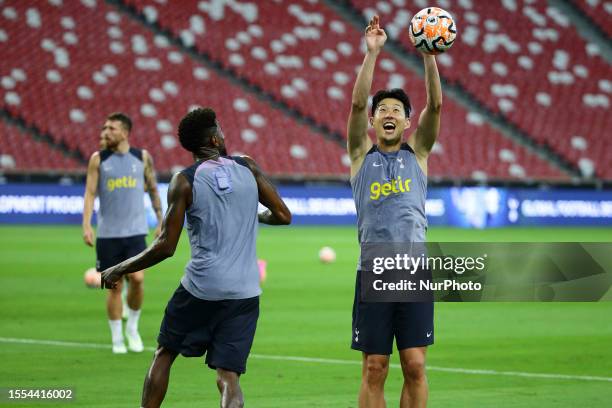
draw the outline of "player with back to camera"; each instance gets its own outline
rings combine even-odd
[[[181,120],[177,131],[181,145],[193,154],[194,164],[173,176],[168,191],[168,208],[162,224],[161,234],[145,251],[103,272],[102,286],[113,287],[125,275],[156,264],[173,255],[181,233],[185,216],[191,250],[191,258],[179,285],[167,305],[158,338],[158,345],[152,364],[145,377],[142,398],[142,408],[160,407],[167,389],[171,366],[179,353],[186,357],[197,357],[206,354],[205,362],[217,372],[217,384],[221,397],[221,407],[242,407],[244,403],[238,377],[246,371],[246,364],[254,336],[259,313],[259,296],[261,292],[256,254],[256,239],[258,222],[275,225],[290,224],[291,214],[272,184],[250,157],[221,156],[225,149],[224,136],[212,108],[193,110]],[[258,215],[258,201],[270,209]]]
[[[145,237],[148,233],[148,228],[144,204],[144,191],[148,191],[158,222],[156,234],[159,232],[162,213],[152,157],[146,150],[141,150],[130,146],[128,138],[132,128],[132,120],[124,113],[113,113],[106,118],[101,133],[100,145],[103,149],[92,154],[88,165],[82,225],[84,243],[89,246],[94,246],[94,234],[91,224],[95,198],[98,194],[100,201],[96,244],[96,270],[101,271],[122,261],[136,254],[146,247]],[[107,294],[106,306],[112,340],[112,352],[116,354],[126,353],[128,349],[134,352],[142,352],[144,348],[138,330],[138,325],[144,293],[143,287],[144,269],[132,275],[128,283],[127,300],[128,309],[125,333],[128,341],[128,348],[125,345],[122,326],[122,313],[121,284]]]
[[[371,88],[376,60],[387,38],[376,15],[370,21],[365,32],[367,51],[353,90],[351,110],[348,121],[348,136],[347,147],[351,162],[351,183],[358,214],[358,234],[360,244],[392,242],[401,243],[424,242],[427,225],[425,210],[427,179],[427,160],[439,132],[442,97],[440,81],[435,59],[432,55],[423,54],[427,103],[420,115],[417,127],[406,143],[402,141],[404,131],[410,127],[411,104],[406,93],[402,89],[380,90],[372,98],[371,115],[368,119],[368,98]],[[359,408],[385,407],[384,390],[394,338],[399,352],[404,381],[399,407],[426,407],[428,390],[425,366],[427,346],[433,344],[433,302],[378,303],[362,301],[360,297],[360,276],[358,270],[353,311],[352,348],[362,352],[362,380],[359,395]],[[369,125],[375,130],[377,144],[373,144],[367,133]]]

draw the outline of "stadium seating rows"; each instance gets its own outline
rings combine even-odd
[[[363,58],[360,32],[342,21],[331,9],[312,1],[242,3],[238,2],[223,2],[187,1],[176,7],[169,3],[150,0],[128,0],[149,22],[155,22],[174,33],[186,46],[195,47],[287,103],[312,116],[319,122],[344,135],[354,75]],[[500,178],[511,178],[526,174],[539,177],[564,177],[561,173],[535,157],[522,162],[522,156],[530,156],[521,148],[505,141],[499,133],[486,124],[475,125],[465,120],[469,113],[447,98],[445,102],[442,132],[439,140],[448,147],[442,155],[451,157],[455,144],[477,144],[476,139],[489,144],[494,158],[502,149],[510,149],[519,162],[514,164],[511,172],[507,163],[496,160],[470,160],[465,156],[457,156],[457,160],[447,158],[432,169],[434,175],[471,177],[472,173]],[[404,86],[409,90],[415,106],[421,108],[425,100],[423,80],[407,69],[389,54],[383,54],[373,88]],[[416,122],[418,111],[413,117]]]
[[[99,125],[110,110],[123,110],[133,116],[136,124],[132,143],[152,150],[159,169],[167,170],[187,164],[191,158],[177,146],[174,129],[180,117],[196,104],[216,107],[231,151],[252,154],[267,171],[276,174],[346,174],[347,159],[342,145],[328,140],[208,69],[169,43],[167,38],[155,35],[113,7],[93,0],[70,2],[52,0],[31,6],[17,1],[5,1],[0,7],[5,24],[0,31],[0,40],[10,44],[0,65],[4,107],[86,155],[96,148]],[[129,0],[148,19],[168,28],[188,46],[193,46],[277,97],[343,135],[354,74],[362,59],[360,33],[324,5],[309,1],[287,3],[263,2],[183,1],[180,7],[170,6],[167,1]],[[539,178],[566,178],[564,174],[536,155],[502,136],[478,115],[469,112],[446,97],[440,141],[435,150],[442,160],[431,160],[431,175],[440,177]],[[417,111],[412,117],[415,122],[424,100],[423,80],[386,53],[379,63],[375,87],[403,86],[409,90]],[[592,141],[585,134],[575,145],[587,145],[590,154]],[[439,57],[439,67],[445,73],[445,59]],[[455,58],[455,52],[444,57]]]
[[[572,3],[579,8],[610,38],[612,37],[612,26],[610,23],[612,20],[612,3],[608,0],[572,0]]]
[[[8,20],[5,31],[10,45],[2,62],[1,74],[10,87],[4,94],[4,106],[72,148],[88,156],[98,145],[99,128],[109,111],[122,110],[132,116],[135,126],[131,141],[135,145],[149,149],[153,154],[159,169],[167,170],[189,164],[191,156],[176,145],[175,128],[179,120],[194,105],[209,105],[215,107],[227,137],[229,151],[251,154],[271,173],[336,174],[346,172],[346,167],[342,163],[344,151],[339,145],[314,134],[308,129],[194,61],[171,46],[166,38],[154,35],[113,8],[100,2],[39,3],[35,8],[16,1],[5,6],[3,13],[12,8],[15,17]]]
[[[51,148],[46,143],[37,141],[17,127],[0,120],[0,170],[33,170],[38,171],[58,169],[69,170],[76,170],[83,167],[80,162],[70,157],[65,156],[62,152]]]

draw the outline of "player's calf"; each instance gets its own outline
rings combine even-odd
[[[237,373],[217,368],[218,377],[217,378],[217,386],[221,395],[221,408],[240,408],[244,407],[244,398],[239,383],[239,376]]]
[[[167,390],[168,386],[170,371],[171,367],[177,356],[177,353],[166,348],[159,346],[155,352],[153,361],[144,381],[141,404],[142,408],[156,408],[161,406]]]
[[[401,396],[400,405],[401,408],[422,408],[426,407],[428,398],[428,386],[425,367],[425,363],[426,347],[416,347],[407,349],[400,350],[400,359],[402,371],[404,378],[404,383]]]

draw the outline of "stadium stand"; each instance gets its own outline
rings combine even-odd
[[[34,6],[15,1],[4,5],[2,13],[10,16],[4,29],[8,44],[7,58],[3,59],[1,72],[9,86],[4,88],[4,108],[34,124],[68,146],[88,156],[98,143],[98,130],[106,114],[119,109],[131,115],[135,123],[131,143],[151,150],[159,169],[166,170],[189,163],[191,159],[177,144],[174,127],[192,105],[208,105],[216,108],[228,139],[229,151],[253,154],[265,169],[275,174],[337,174],[347,172],[341,161],[345,153],[343,147],[324,139],[231,83],[182,53],[164,37],[154,35],[103,2],[42,2]]]
[[[267,171],[277,175],[347,175],[347,159],[342,143],[324,138],[321,134],[222,76],[185,51],[194,50],[239,78],[243,78],[323,126],[344,137],[348,105],[356,68],[361,64],[360,32],[323,4],[309,1],[283,2],[229,2],[183,1],[180,7],[170,6],[168,1],[136,0],[126,1],[152,26],[159,26],[181,40],[182,46],[176,46],[166,36],[155,34],[117,8],[99,1],[64,2],[52,0],[31,5],[9,0],[0,5],[3,22],[0,39],[9,45],[0,66],[3,108],[53,136],[56,141],[88,156],[97,144],[99,124],[110,111],[122,110],[131,115],[136,123],[132,143],[153,151],[157,167],[165,172],[187,164],[191,158],[178,147],[174,129],[180,117],[194,105],[208,105],[216,107],[231,151],[254,155]],[[568,124],[563,127],[557,122],[580,114],[568,109],[559,112],[564,94],[549,94],[550,108],[518,103],[517,93],[535,96],[542,91],[533,88],[534,80],[520,82],[528,76],[514,77],[515,66],[507,67],[515,83],[488,72],[499,67],[489,54],[483,77],[457,68],[460,64],[472,70],[478,54],[459,42],[448,55],[437,57],[442,74],[459,83],[463,74],[479,80],[465,82],[481,90],[468,89],[472,94],[483,96],[483,103],[512,121],[526,118],[516,123],[540,143],[547,143],[584,168],[594,167],[598,174],[609,168],[610,155],[591,134],[579,134]],[[443,160],[432,160],[430,172],[433,177],[489,179],[569,179],[558,167],[504,136],[488,124],[487,118],[467,110],[446,96],[441,135],[434,153]],[[381,57],[374,88],[400,86],[407,88],[417,111],[412,115],[415,122],[424,101],[423,80],[388,53]],[[407,14],[398,13],[387,31],[398,36]],[[399,2],[376,2],[380,15],[391,14]],[[589,125],[600,130],[605,117],[596,115]],[[540,121],[534,111],[552,116],[555,120]],[[470,35],[467,28],[460,32],[460,38]],[[514,110],[501,110],[510,103]],[[588,109],[579,102],[581,113]],[[556,131],[557,138],[545,134]],[[498,22],[500,32],[506,23]]]
[[[347,101],[350,97],[355,73],[363,58],[359,32],[322,4],[306,1],[286,3],[276,2],[244,3],[232,2],[216,7],[207,2],[188,1],[175,8],[170,3],[147,0],[129,0],[130,4],[150,22],[170,31],[188,47],[193,47],[262,88],[269,91],[288,105],[315,117],[316,121],[344,136],[348,109]],[[439,147],[438,152],[454,159],[445,160],[432,168],[432,174],[443,176],[480,177],[485,175],[492,178],[546,177],[561,178],[566,177],[562,173],[513,143],[507,143],[499,133],[478,119],[470,123],[465,117],[476,117],[446,97],[440,143],[446,143],[448,148],[444,151]],[[408,88],[415,106],[420,110],[424,100],[423,80],[387,53],[382,57],[374,88],[403,86]],[[456,144],[477,144],[476,140],[486,141],[492,151],[487,157],[496,157],[503,150],[511,150],[508,159],[518,163],[482,159],[475,162],[470,154],[455,156],[457,151],[467,150],[450,148]],[[419,117],[416,111],[413,120]]]
[[[543,0],[524,1],[506,0],[499,2],[478,2],[477,9],[472,0],[463,0],[453,4],[444,0],[437,3],[451,12],[458,24],[459,36],[450,53],[438,57],[441,75],[459,84],[497,115],[502,115],[532,137],[536,142],[547,146],[560,155],[578,166],[585,175],[594,174],[606,178],[612,178],[612,152],[606,148],[606,138],[600,133],[609,119],[610,94],[612,90],[612,69],[600,56],[596,46],[585,42],[571,25],[566,16]],[[409,52],[415,52],[406,34],[412,14],[406,10],[418,11],[428,5],[426,1],[382,1],[352,0],[352,5],[358,8],[366,19],[377,12],[384,21],[389,21],[387,28],[391,37],[402,43]]]
[[[82,168],[82,164],[73,158],[64,155],[61,151],[50,148],[47,143],[35,140],[28,134],[14,125],[8,123],[4,121],[0,121],[0,170],[4,171],[33,170],[75,170]]]
[[[571,0],[573,4],[581,9],[583,13],[589,17],[597,26],[599,29],[607,35],[609,40],[612,36],[612,26],[610,22],[612,18],[612,2],[604,0]]]

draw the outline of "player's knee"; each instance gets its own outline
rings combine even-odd
[[[144,279],[144,273],[142,272],[138,272],[133,274],[132,274],[129,279],[129,285],[133,287],[135,286],[139,286],[143,285]]]
[[[426,376],[425,367],[425,360],[421,358],[412,358],[401,362],[402,370],[404,377],[406,381],[416,382],[420,382],[425,380]]]
[[[154,353],[155,358],[167,358],[171,356],[174,352],[173,352],[166,348],[162,346],[158,346]]]
[[[171,365],[174,361],[177,356],[177,353],[160,345],[154,353],[154,362],[159,365]]]
[[[237,374],[232,372],[219,369],[217,377],[217,385],[220,391],[227,389],[227,391],[233,393],[235,389],[239,395],[240,389],[239,382],[238,378],[239,378]]]
[[[108,296],[112,298],[120,299],[121,297],[123,287],[123,283],[122,282],[118,282],[116,286],[108,291]]]
[[[366,369],[366,377],[367,383],[371,386],[382,386],[386,378],[388,371],[388,362],[385,360],[372,359],[368,359]]]

